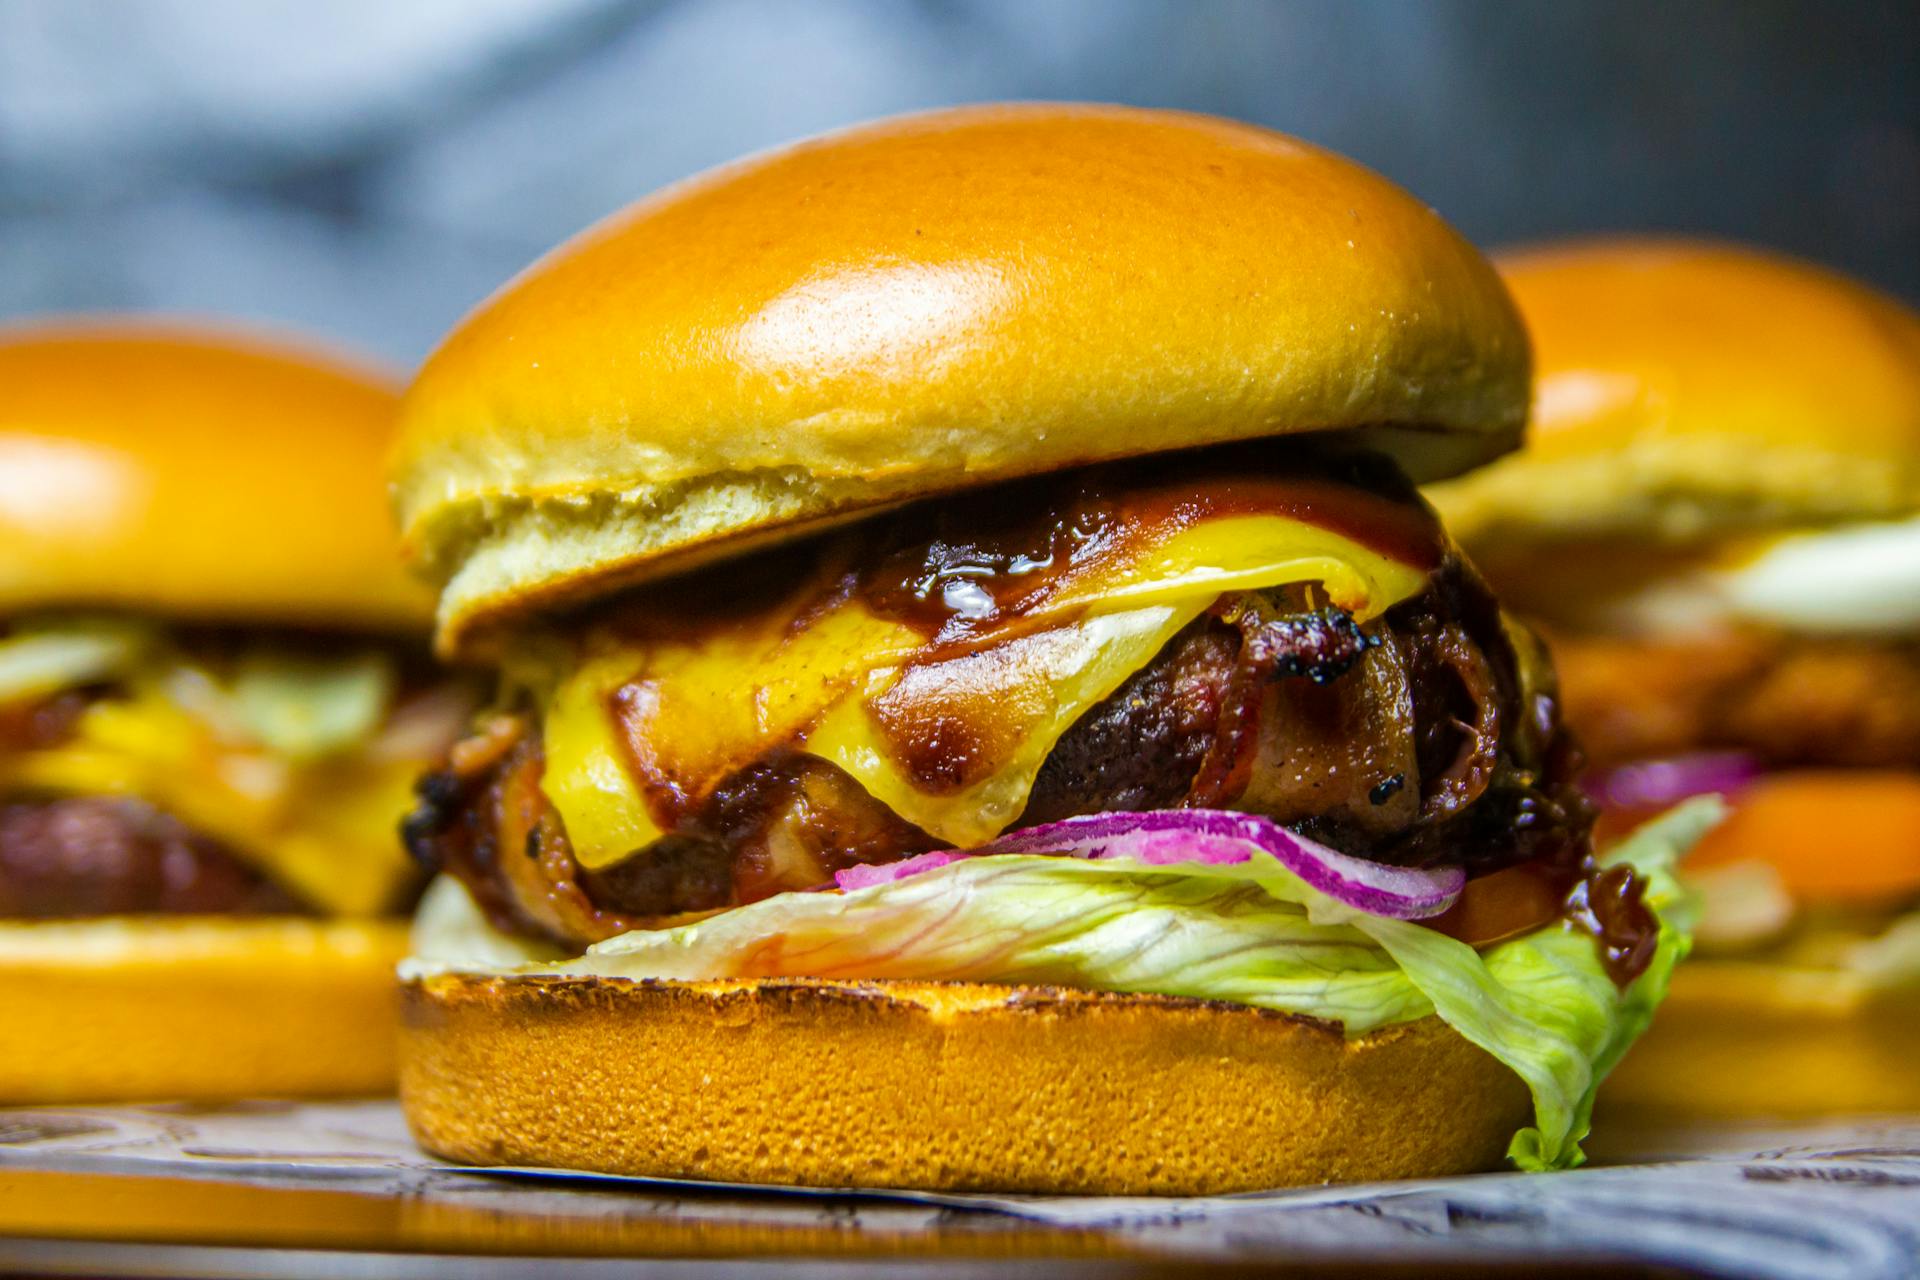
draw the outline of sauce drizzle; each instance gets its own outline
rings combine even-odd
[[[1283,469],[1240,446],[1110,464],[1006,484],[916,507],[895,518],[879,539],[879,554],[851,575],[847,584],[875,614],[905,622],[935,641],[953,641],[1007,624],[1108,560],[1147,542],[1163,541],[1208,519],[1247,514],[1276,515],[1327,529],[1396,561],[1431,573],[1446,554],[1446,539],[1434,517],[1401,478],[1363,460],[1338,460],[1303,466],[1296,458]]]
[[[1645,971],[1652,958],[1658,939],[1658,920],[1644,899],[1645,883],[1630,866],[1621,865],[1607,868],[1575,885],[1566,900],[1566,915],[1572,926],[1593,936],[1603,963],[1616,986],[1624,988]]]

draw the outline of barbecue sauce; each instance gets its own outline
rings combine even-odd
[[[1446,554],[1445,538],[1432,514],[1407,491],[1404,481],[1358,462],[1273,473],[1245,451],[1228,449],[1154,460],[1151,469],[1137,460],[1011,483],[915,508],[895,518],[878,543],[884,549],[846,583],[875,615],[906,622],[937,643],[1001,630],[1107,560],[1147,542],[1161,542],[1208,519],[1251,514],[1280,516],[1327,529],[1398,562],[1431,573]]]
[[[1610,978],[1623,989],[1643,973],[1651,960],[1658,940],[1659,920],[1644,900],[1645,882],[1627,865],[1602,869],[1591,863],[1576,872],[1537,859],[1468,882],[1456,904],[1426,924],[1479,949],[1559,923],[1591,936]]]
[[[1658,920],[1644,900],[1645,884],[1632,867],[1623,865],[1606,868],[1576,884],[1565,902],[1569,925],[1592,935],[1603,963],[1616,985],[1624,988],[1648,968],[1658,940]]]

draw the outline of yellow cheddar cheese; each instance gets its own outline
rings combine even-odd
[[[417,751],[380,750],[382,726],[392,701],[390,670],[377,652],[345,655],[338,660],[289,659],[264,651],[241,655],[232,685],[172,651],[157,631],[133,641],[124,625],[69,620],[24,630],[0,644],[51,670],[40,654],[70,654],[56,679],[22,680],[0,691],[0,699],[45,695],[67,685],[110,682],[119,690],[86,705],[69,734],[52,746],[0,753],[0,795],[107,795],[141,800],[224,844],[325,913],[367,916],[394,909],[399,891],[415,874],[398,839],[397,825],[410,806],[413,782],[428,761]],[[112,642],[112,663],[96,661]]]
[[[1047,755],[1072,724],[1150,662],[1172,637],[1226,592],[1308,582],[1363,623],[1424,589],[1429,574],[1328,529],[1280,515],[1236,514],[1202,520],[1076,578],[1020,619],[1020,628],[929,657],[925,636],[901,621],[876,616],[856,597],[804,616],[789,602],[744,622],[732,617],[705,633],[635,641],[601,630],[581,640],[571,668],[535,691],[544,709],[545,792],[564,822],[578,861],[592,870],[616,864],[663,834],[658,815],[683,799],[699,797],[773,748],[789,745],[837,765],[898,816],[944,841],[964,847],[994,838],[1017,818]],[[910,695],[918,711],[992,724],[985,772],[955,785],[931,785],[903,759],[875,715],[888,695]]]

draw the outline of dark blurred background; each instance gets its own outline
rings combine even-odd
[[[1485,0],[173,0],[0,0],[0,315],[103,307],[214,312],[307,327],[405,362],[419,358],[458,315],[549,245],[657,185],[748,150],[867,117],[945,103],[996,98],[1094,99],[1198,109],[1265,123],[1349,153],[1411,188],[1482,244],[1592,229],[1647,228],[1723,233],[1802,252],[1920,300],[1920,4],[1912,0],[1636,0],[1630,3]]]

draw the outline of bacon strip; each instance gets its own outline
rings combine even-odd
[[[1571,868],[1585,856],[1591,816],[1571,784],[1578,756],[1559,731],[1549,693],[1527,689],[1497,610],[1472,572],[1456,562],[1436,573],[1433,591],[1364,629],[1336,610],[1308,608],[1298,592],[1233,596],[1180,634],[1145,668],[1068,731],[1040,771],[1019,826],[1087,812],[1181,806],[1239,807],[1268,814],[1346,852],[1406,866],[1458,863],[1479,874],[1538,857]],[[424,863],[459,874],[497,925],[574,946],[825,881],[848,865],[891,860],[936,847],[832,766],[781,744],[691,808],[669,836],[610,869],[583,873],[538,785],[542,765],[537,735],[518,717],[492,720],[447,770],[422,782],[422,809],[407,823],[407,843]]]

